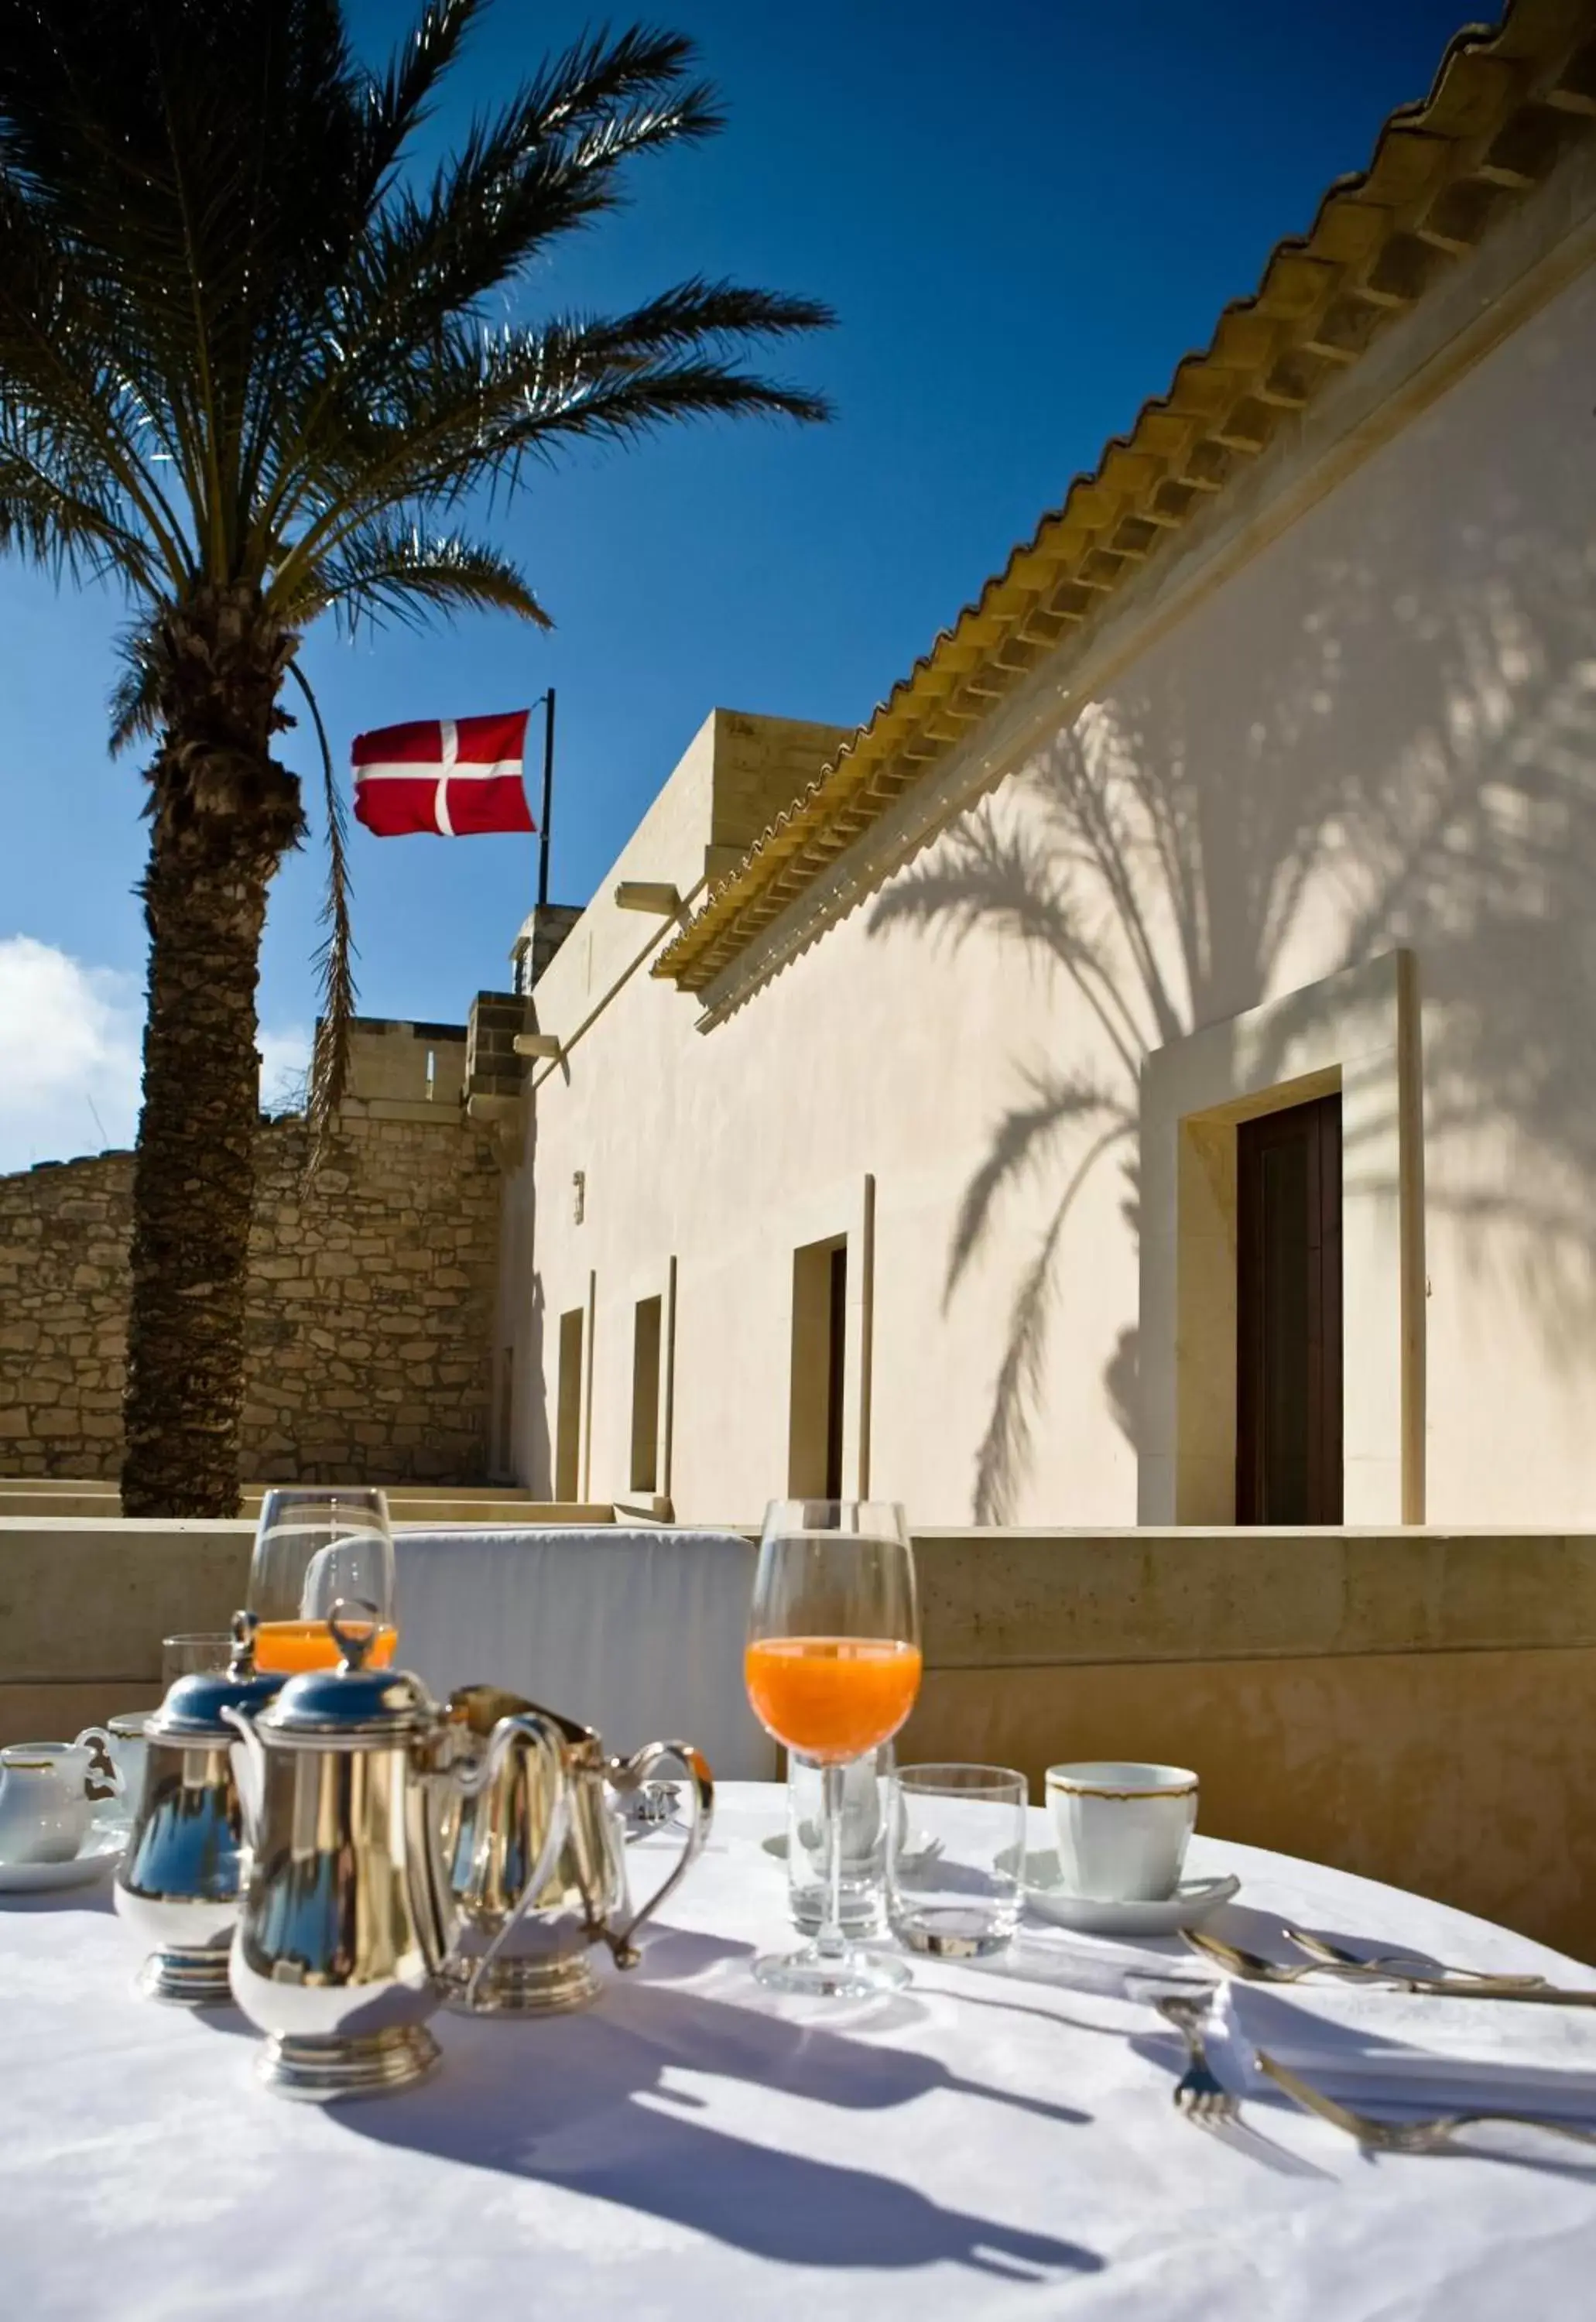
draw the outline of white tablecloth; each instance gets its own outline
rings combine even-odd
[[[733,1532],[617,1527],[401,1531],[395,1536],[401,1663],[419,1674],[440,1698],[465,1681],[496,1685],[559,1710],[576,1705],[613,1751],[629,1753],[652,1739],[688,1740],[727,1778],[768,1779],[778,1771],[777,1751],[751,1713],[743,1678],[743,1654],[754,1561],[752,1545]]]
[[[1240,2322],[1575,2322],[1596,2298],[1596,2157],[1548,2140],[1513,2144],[1514,2159],[1366,2159],[1329,2127],[1273,2103],[1247,2107],[1255,2133],[1221,2140],[1177,2116],[1169,2098],[1179,2052],[1098,1947],[1038,1928],[992,1970],[916,1961],[914,1990],[871,2013],[778,2001],[750,1981],[750,1951],[789,1940],[782,1869],[759,1844],[780,1822],[779,1789],[732,1785],[708,1851],[633,1975],[613,1978],[589,2014],[523,2025],[436,2018],[445,2062],[431,2083],[400,2096],[318,2111],[257,2089],[242,2018],[169,2011],[133,1996],[134,1957],[105,1889],[0,1903],[0,2314],[38,2322],[430,2322],[443,2315],[616,2317],[617,2322],[1011,2322],[1054,2316]],[[1531,1943],[1394,1891],[1242,1847],[1199,1840],[1192,1868],[1242,1872],[1241,1908],[1425,1948],[1458,1962],[1592,1977]],[[660,1842],[632,1851],[639,1872]]]

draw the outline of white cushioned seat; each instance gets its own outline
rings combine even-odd
[[[597,1728],[609,1750],[627,1754],[652,1739],[680,1739],[697,1745],[719,1779],[774,1778],[778,1753],[747,1706],[743,1658],[755,1551],[736,1533],[607,1526],[589,1529],[396,1531],[399,1659],[441,1697],[464,1683],[492,1683]]]

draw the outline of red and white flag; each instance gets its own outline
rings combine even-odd
[[[527,710],[454,720],[421,720],[362,733],[352,745],[356,818],[378,836],[423,833],[450,836],[535,830],[524,788],[523,772]]]

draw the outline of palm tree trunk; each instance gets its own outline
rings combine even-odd
[[[293,640],[266,627],[248,593],[212,594],[173,613],[155,641],[165,734],[151,775],[151,846],[142,893],[150,940],[142,1107],[135,1165],[123,1505],[127,1515],[233,1516],[238,1504],[246,1286],[259,1115],[256,987],[269,880],[302,827],[296,780],[269,756],[271,730],[287,722],[275,702]]]

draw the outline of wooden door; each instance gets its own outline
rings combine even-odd
[[[1343,1521],[1342,1421],[1341,1099],[1336,1094],[1263,1116],[1239,1126],[1237,1158],[1237,1411],[1236,1522],[1245,1524],[1328,1524]]]

